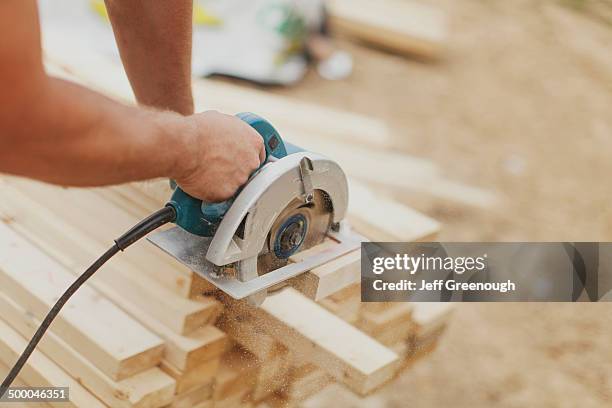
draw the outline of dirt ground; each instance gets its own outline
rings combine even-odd
[[[436,64],[426,64],[342,42],[355,55],[355,73],[349,80],[333,83],[322,81],[313,72],[296,89],[275,91],[305,100],[364,113],[387,120],[394,130],[395,148],[413,155],[430,158],[443,167],[449,178],[495,191],[503,197],[500,204],[489,210],[468,208],[411,193],[397,193],[402,200],[444,223],[440,240],[557,241],[612,241],[612,184],[612,27],[554,1],[501,0],[431,1],[449,12],[451,32],[446,60]],[[387,406],[518,407],[587,407],[612,406],[612,304],[460,304],[453,320],[437,351],[405,373],[399,381],[386,388]]]

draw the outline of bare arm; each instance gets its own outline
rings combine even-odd
[[[191,89],[192,6],[192,0],[161,1],[157,0],[105,0],[123,63],[139,104],[175,111],[185,115],[193,114],[193,103]]]
[[[0,5],[0,126],[0,171],[34,178],[63,185],[84,186],[103,185],[159,177],[174,177],[185,190],[195,196],[213,201],[228,198],[258,165],[262,144],[261,140],[251,128],[234,117],[211,112],[185,117],[178,114],[125,106],[80,86],[47,76],[42,65],[36,4],[35,0],[1,0]]]

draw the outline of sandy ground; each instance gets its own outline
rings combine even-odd
[[[501,204],[487,211],[459,206],[413,193],[397,193],[398,197],[444,223],[440,240],[523,240],[612,241],[612,183],[612,27],[559,5],[559,1],[470,1],[436,0],[432,1],[450,13],[452,34],[447,59],[439,64],[424,64],[345,43],[356,58],[356,71],[350,80],[335,83],[323,82],[313,73],[295,89],[275,91],[325,105],[354,110],[387,120],[394,129],[396,148],[413,155],[434,159],[453,179],[492,190],[503,196]],[[516,407],[586,407],[612,406],[612,304],[460,304],[452,324],[437,351],[403,375],[399,381],[385,389],[389,406]]]

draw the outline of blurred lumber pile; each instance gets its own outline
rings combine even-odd
[[[452,310],[447,304],[360,303],[359,254],[352,253],[290,281],[290,285],[272,293],[259,309],[232,300],[144,240],[131,247],[128,253],[114,258],[72,298],[22,372],[19,381],[32,386],[70,386],[71,404],[76,407],[143,407],[326,406],[315,402],[336,386],[355,398],[373,393],[417,359],[434,348]],[[12,177],[0,178],[0,247],[11,249],[0,253],[0,376],[8,370],[56,298],[116,237],[144,216],[163,205],[168,196],[167,181],[132,184],[99,189],[66,189]],[[342,139],[380,145],[386,137],[386,127],[375,120],[208,81],[195,81],[197,110],[214,105],[230,112],[246,101],[272,120],[290,140],[302,144],[315,143],[331,156],[353,147],[354,161],[375,157],[377,152],[357,144],[344,144]],[[347,161],[352,193],[350,219],[358,232],[370,239],[408,241],[433,239],[440,225],[435,221],[373,190],[364,172]],[[63,45],[46,48],[48,71],[103,91],[110,96],[129,102],[132,94],[117,63]],[[372,171],[397,170],[434,176],[435,170],[428,161],[397,155],[386,164],[380,163]]]
[[[447,37],[447,25],[445,13],[430,5],[408,0],[383,0],[374,2],[365,0],[327,0],[330,26],[333,31],[392,52],[429,59],[436,59],[440,57],[444,50]]]

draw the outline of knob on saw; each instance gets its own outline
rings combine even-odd
[[[168,204],[176,210],[177,217],[175,223],[186,231],[199,236],[210,237],[214,235],[221,220],[232,204],[234,197],[228,200],[220,203],[210,203],[204,202],[191,196],[185,192],[177,185]],[[287,155],[287,149],[285,143],[276,130],[268,121],[252,113],[245,112],[235,115],[256,130],[262,136],[264,143],[266,156],[260,167],[266,164],[271,156],[279,159]]]

